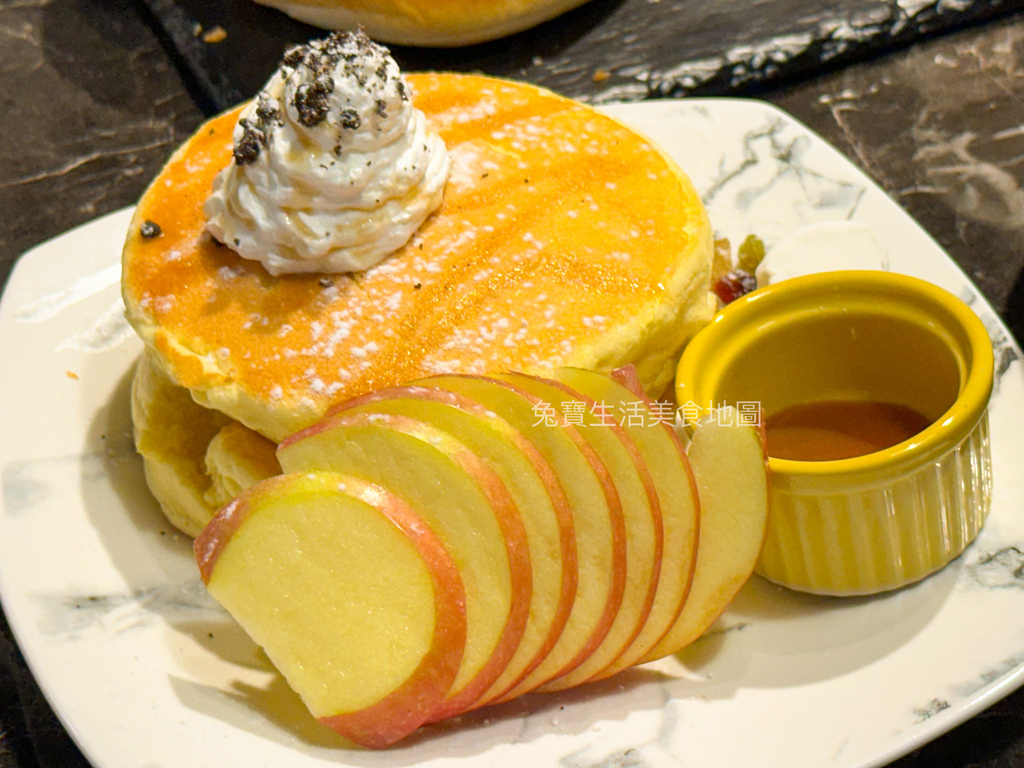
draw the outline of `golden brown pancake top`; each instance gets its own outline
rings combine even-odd
[[[216,173],[232,160],[231,137],[239,109],[210,120],[169,162],[140,201],[124,250],[123,289],[130,320],[173,378],[198,396],[275,440],[315,420],[330,404],[360,393],[439,372],[542,371],[565,363],[599,368],[634,361],[646,339],[680,318],[687,304],[705,300],[710,233],[705,212],[688,181],[659,150],[633,131],[585,106],[528,85],[475,76],[426,74],[407,76],[416,104],[445,141],[453,162],[442,205],[404,248],[363,273],[271,277],[260,264],[242,258],[204,233],[203,205]],[[147,239],[139,233],[145,219],[159,224],[161,235]]]

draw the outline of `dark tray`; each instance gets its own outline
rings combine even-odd
[[[595,0],[548,23],[500,41],[457,49],[426,49],[392,46],[393,55],[404,70],[474,71],[535,82],[572,97],[595,102],[686,95],[751,95],[762,89],[865,58],[922,39],[1024,9],[1024,0],[829,0],[714,0]],[[218,112],[258,92],[287,47],[324,34],[321,30],[295,21],[277,11],[246,0],[138,0],[178,64],[196,101],[206,113]],[[228,35],[218,43],[203,42],[202,32],[221,26]]]

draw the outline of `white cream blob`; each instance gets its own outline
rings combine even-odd
[[[403,246],[441,202],[451,163],[442,139],[428,131],[424,114],[412,105],[405,82],[387,50],[360,34],[342,33],[290,50],[257,99],[245,108],[234,131],[234,161],[217,176],[204,209],[208,232],[246,258],[260,261],[271,274],[322,272],[333,273],[365,270]]]
[[[777,283],[786,279],[814,273],[838,270],[874,270],[889,271],[889,260],[886,248],[878,239],[870,227],[862,223],[850,221],[828,221],[805,226],[791,233],[768,251],[756,271],[757,286]]]

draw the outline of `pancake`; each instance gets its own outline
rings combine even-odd
[[[203,206],[215,174],[232,160],[232,133],[239,109],[210,120],[174,155],[140,200],[123,251],[123,295],[129,320],[154,356],[154,364],[174,383],[189,390],[196,403],[239,422],[274,442],[319,420],[332,405],[357,395],[437,373],[517,370],[542,375],[561,365],[607,370],[632,362],[647,390],[657,396],[666,388],[681,347],[710,317],[714,306],[709,291],[712,239],[706,212],[692,185],[676,164],[644,137],[588,107],[533,86],[471,75],[407,74],[415,104],[446,143],[453,164],[442,204],[403,248],[364,272],[330,275],[300,274],[275,277],[204,233]]]
[[[301,21],[328,29],[351,30],[361,28],[371,37],[382,42],[420,46],[447,47],[463,46],[491,40],[530,28],[583,4],[588,0],[256,0],[262,4],[274,7]]]
[[[216,411],[195,404],[188,390],[175,384],[161,372],[151,352],[144,352],[136,366],[131,395],[133,430],[136,447],[142,458],[147,483],[170,523],[185,534],[194,537],[205,527],[217,509],[243,490],[264,478],[281,473],[275,454],[276,444]]]

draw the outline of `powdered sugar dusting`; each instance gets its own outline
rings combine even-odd
[[[662,185],[670,191],[676,179],[653,148],[617,124],[576,106],[562,113],[532,107],[521,86],[499,86],[472,108],[429,113],[432,130],[452,127],[445,139],[453,167],[441,208],[397,254],[353,275],[294,276],[273,280],[249,265],[226,257],[214,271],[198,272],[197,289],[182,300],[208,314],[212,328],[223,320],[236,325],[211,343],[210,363],[247,387],[258,388],[273,408],[299,410],[315,416],[336,400],[431,374],[459,372],[484,373],[513,369],[540,372],[561,364],[582,364],[581,352],[601,331],[635,315],[634,288],[665,272],[660,253],[679,253],[678,228],[665,219],[660,206],[637,202],[645,196],[660,202]],[[154,295],[145,298],[150,308],[174,302]],[[222,349],[230,349],[230,369],[226,364]],[[216,258],[220,249],[213,248],[205,257]]]

